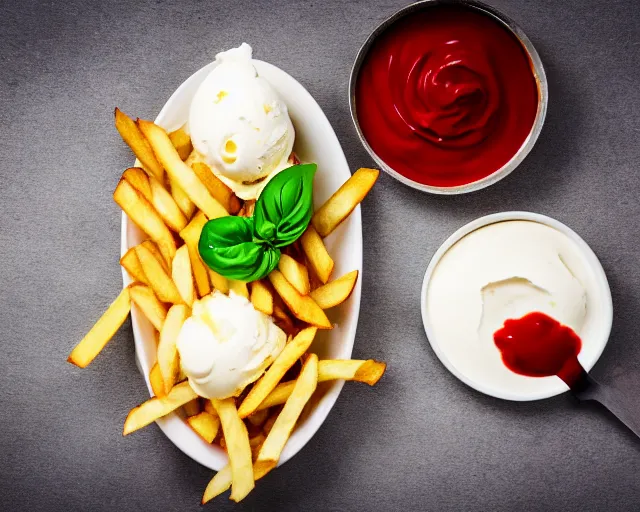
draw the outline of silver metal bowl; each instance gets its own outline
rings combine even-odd
[[[524,159],[535,143],[542,129],[548,104],[548,88],[545,72],[539,56],[532,43],[518,25],[508,17],[489,5],[473,0],[422,0],[404,7],[382,22],[369,36],[359,50],[351,72],[349,87],[349,101],[351,116],[360,140],[370,155],[383,170],[404,184],[422,191],[436,194],[451,195],[472,192],[489,186],[499,181],[513,171]],[[385,163],[372,149],[363,135],[357,116],[357,106],[355,98],[355,87],[361,66],[371,47],[384,31],[400,19],[419,11],[423,11],[442,5],[459,6],[475,10],[491,17],[506,28],[517,38],[528,54],[538,89],[538,105],[535,119],[529,134],[515,155],[503,166],[489,176],[465,185],[449,187],[441,187],[426,185],[407,178]]]

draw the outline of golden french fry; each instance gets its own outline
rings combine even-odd
[[[213,405],[209,399],[205,399],[204,402],[204,411],[208,412],[208,413],[213,415],[217,415],[217,413]]]
[[[250,415],[247,419],[253,426],[258,427],[264,424],[269,414],[268,410],[264,409],[260,411],[257,411]]]
[[[142,284],[133,284],[130,288],[131,299],[140,309],[144,315],[159,332],[162,328],[167,314],[167,309],[158,299],[151,288]]]
[[[143,427],[172,412],[198,396],[190,386],[188,380],[173,387],[169,393],[163,398],[153,397],[130,411],[125,421],[123,435],[127,435]]]
[[[189,134],[185,131],[184,126],[170,133],[169,134],[169,138],[174,147],[183,161],[187,159],[193,149],[191,140]]]
[[[278,268],[283,275],[289,282],[301,295],[305,295],[309,294],[310,290],[309,275],[306,267],[287,254],[282,254],[279,259]]]
[[[201,411],[200,406],[200,401],[198,398],[186,403],[183,407],[186,417],[190,417],[198,415]]]
[[[172,264],[172,278],[184,302],[191,307],[196,299],[194,284],[194,279],[192,271],[190,257],[187,245],[182,245],[177,251]]]
[[[305,232],[300,239],[303,250],[312,269],[315,274],[322,283],[326,283],[330,277],[334,267],[334,262],[328,253],[322,239],[313,226],[309,225]]]
[[[354,270],[337,279],[326,284],[312,291],[310,295],[313,300],[324,310],[340,304],[346,300],[351,294],[355,286],[358,276],[358,271]]]
[[[360,168],[314,213],[311,222],[321,237],[327,237],[353,210],[364,198],[373,186],[379,175],[379,171],[375,169]]]
[[[238,411],[241,418],[245,418],[252,414],[277,385],[285,374],[307,350],[313,341],[317,331],[316,327],[309,327],[302,330],[293,340],[288,343],[262,377],[255,384],[249,392],[242,403]]]
[[[273,313],[274,306],[273,301],[273,295],[267,286],[262,281],[255,281],[251,283],[251,301],[255,309],[271,316]]]
[[[280,410],[271,413],[270,415],[265,422],[263,426],[263,434],[268,435],[273,427],[278,416],[280,412]],[[295,381],[293,381],[294,386],[295,385]],[[290,394],[290,392],[287,397],[287,399]],[[286,398],[285,401],[286,403]]]
[[[206,488],[201,503],[203,505],[214,498],[228,490],[232,484],[232,473],[231,466],[227,465],[223,469],[216,473]],[[263,477],[269,472],[266,468],[253,466],[254,481],[256,481]],[[252,455],[255,448],[252,447]]]
[[[150,239],[148,239],[143,241],[140,245],[146,247],[154,256],[159,263],[163,266],[164,270],[168,273],[172,262],[172,260],[166,262],[157,245]]]
[[[318,356],[312,353],[305,362],[291,394],[277,418],[259,452],[256,462],[256,467],[262,467],[270,469],[276,466],[283,450],[305,406],[311,397],[317,386],[318,376]]]
[[[171,307],[168,312],[163,326],[160,332],[160,339],[157,352],[158,363],[163,381],[165,393],[169,393],[174,386],[178,375],[179,367],[179,357],[176,346],[177,337],[184,322],[189,315],[189,309],[186,305],[180,304],[176,304]]]
[[[143,135],[134,121],[116,107],[115,112],[115,125],[122,138],[132,150],[148,174],[159,180],[163,180],[164,171],[163,167],[157,160],[149,143]]]
[[[189,223],[180,233],[181,238],[184,240],[189,252],[193,274],[198,291],[198,295],[202,297],[209,294],[211,291],[208,268],[204,263],[200,257],[198,247],[199,240],[202,229],[207,220],[203,212],[200,211],[194,215]]]
[[[383,375],[386,369],[386,363],[371,360],[320,360],[318,366],[318,382],[341,379],[349,381],[355,381],[367,383],[371,386],[375,385]],[[285,403],[292,391],[296,381],[290,381],[288,382],[280,383],[257,408],[256,412],[264,410]]]
[[[151,146],[156,157],[166,170],[169,176],[174,179],[194,203],[211,219],[228,215],[227,210],[216,200],[212,196],[190,167],[183,162],[165,131],[160,127],[149,121],[138,119],[137,124]]]
[[[227,465],[215,474],[205,489],[201,503],[203,505],[223,493],[231,487],[232,479],[231,465]]]
[[[179,304],[183,302],[181,297],[173,281],[163,266],[148,248],[143,243],[135,247],[136,253],[147,279],[155,293],[161,301],[175,304]]]
[[[121,179],[113,195],[115,201],[135,224],[146,233],[156,242],[165,260],[170,261],[175,254],[176,248],[176,244],[172,234],[154,208],[144,197],[141,193],[131,186],[129,182]]]
[[[258,455],[263,443],[266,437],[262,432],[255,436],[250,438],[250,444],[252,452],[252,457],[254,461],[257,459]],[[254,470],[254,479],[256,474]]]
[[[292,286],[278,270],[273,270],[268,276],[271,283],[279,295],[296,318],[322,329],[331,329],[332,325],[324,312],[313,300],[309,295],[300,295],[298,291]]]
[[[131,248],[120,258],[120,263],[134,280],[145,284],[149,284],[147,280],[141,265],[135,252],[135,248]]]
[[[86,335],[75,347],[70,354],[68,358],[69,362],[81,368],[85,368],[97,356],[110,340],[125,321],[129,314],[130,310],[130,293],[129,288],[125,288],[120,293]]]
[[[149,177],[143,169],[139,167],[133,167],[126,169],[122,176],[129,184],[143,195],[147,201],[152,202],[152,195],[149,181]]]
[[[203,261],[202,264],[205,266],[209,276],[211,283],[214,288],[222,293],[227,294],[229,293],[230,285],[228,279],[208,267],[207,268]]]
[[[192,217],[194,213],[196,208],[194,203],[190,200],[188,196],[176,182],[175,180],[169,178],[169,184],[172,196],[178,206],[182,212],[188,220]]]
[[[249,299],[249,294],[247,286],[247,283],[240,281],[230,279],[228,280],[229,286],[229,291],[233,291],[236,294],[244,297]]]
[[[160,368],[157,362],[152,366],[149,374],[149,378],[153,393],[157,397],[161,398],[166,396],[162,375]]]
[[[188,417],[187,421],[191,428],[204,440],[208,443],[212,443],[217,435],[220,425],[220,418],[216,415],[212,415],[205,411],[204,411],[192,416]]]
[[[238,213],[242,205],[239,199],[232,190],[215,175],[209,166],[202,162],[195,162],[191,167],[196,175],[208,190],[212,197],[218,201],[229,213],[234,215]]]
[[[232,476],[232,491],[230,499],[237,502],[241,501],[254,487],[254,479],[250,444],[247,430],[236,409],[233,397],[223,400],[212,400],[213,405],[220,419],[228,453]]]
[[[273,311],[273,316],[276,321],[276,324],[288,335],[294,335],[298,333],[292,319],[290,317],[282,308],[274,304]]]
[[[167,226],[177,233],[187,225],[187,219],[178,206],[171,194],[154,178],[150,178],[149,183],[152,196],[152,204]]]

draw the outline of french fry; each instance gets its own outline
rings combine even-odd
[[[196,175],[208,190],[212,197],[218,201],[230,214],[234,215],[238,213],[242,205],[239,199],[232,190],[215,175],[209,166],[202,162],[195,162],[191,167]]]
[[[157,160],[151,147],[146,139],[143,135],[134,121],[116,107],[115,112],[115,125],[122,138],[132,150],[140,162],[147,173],[159,180],[162,181],[164,174],[164,170],[161,164]]]
[[[147,280],[141,265],[135,252],[135,248],[131,248],[120,258],[120,263],[125,269],[129,274],[134,281],[143,282],[141,283],[148,284]]]
[[[140,245],[146,247],[154,256],[159,263],[163,266],[164,270],[168,273],[171,266],[172,260],[167,262],[164,258],[157,245],[150,239],[148,239],[143,241]]]
[[[273,270],[268,276],[271,283],[279,295],[295,317],[305,322],[323,329],[331,329],[332,325],[323,310],[307,295],[300,295],[298,291],[294,288],[278,270]]]
[[[277,411],[271,413],[265,422],[263,426],[263,434],[268,435],[273,427],[278,416],[280,412],[280,408],[279,407]],[[287,397],[287,399],[290,394],[290,392]],[[292,382],[295,384],[295,381]],[[286,403],[286,398],[285,401]]]
[[[198,245],[201,232],[204,225],[207,221],[207,219],[203,212],[199,211],[192,218],[188,224],[180,233],[181,238],[183,239],[188,248],[192,269],[199,297],[207,296],[211,291],[208,269],[200,257],[198,249]]]
[[[183,407],[186,417],[190,417],[198,415],[201,411],[200,405],[200,401],[198,398],[186,403]]]
[[[125,180],[120,180],[113,195],[115,201],[135,224],[143,231],[149,235],[157,244],[163,256],[166,261],[171,261],[176,252],[176,244],[172,234],[154,208],[144,197],[141,193],[134,188]]]
[[[182,304],[176,304],[171,307],[168,312],[163,326],[160,332],[160,339],[157,352],[158,363],[163,381],[165,393],[169,393],[175,384],[179,369],[179,358],[176,346],[177,337],[184,322],[189,315],[189,311],[188,307]]]
[[[142,284],[133,284],[130,289],[131,300],[139,307],[143,314],[158,331],[162,329],[167,313],[167,309],[158,299],[151,288]]]
[[[207,486],[204,493],[201,503],[203,505],[229,489],[232,484],[232,473],[231,466],[227,465],[223,469],[216,473]],[[257,467],[254,465],[253,470],[254,482],[265,476],[269,471],[262,467]],[[252,446],[252,457],[254,449]]]
[[[318,366],[318,382],[340,379],[367,383],[371,386],[375,385],[385,372],[386,364],[373,360],[320,360]],[[296,381],[291,381],[279,384],[265,399],[255,411],[258,412],[285,403],[292,391]]]
[[[180,295],[185,303],[191,307],[196,299],[194,284],[194,279],[191,267],[190,255],[187,246],[183,244],[177,251],[172,264],[172,278]]]
[[[171,194],[154,178],[150,178],[149,183],[152,196],[152,204],[167,226],[177,233],[187,225],[187,219],[178,206]]]
[[[152,202],[152,197],[149,177],[143,169],[139,167],[131,167],[124,171],[122,178],[126,180],[129,184],[143,195],[147,201]]]
[[[188,196],[177,183],[173,179],[169,179],[169,183],[171,194],[179,208],[188,220],[192,217],[195,211],[196,207],[194,203],[190,200]]]
[[[204,405],[203,409],[210,414],[215,415],[217,415],[217,413],[210,399],[205,399],[204,401]]]
[[[175,304],[179,304],[183,302],[181,297],[173,281],[161,263],[143,243],[135,247],[136,253],[147,279],[155,293],[161,301]]]
[[[237,502],[241,501],[254,487],[254,479],[250,444],[247,430],[236,409],[233,397],[223,400],[212,400],[213,405],[220,418],[228,453],[232,476],[232,490],[230,499]]]
[[[329,235],[353,210],[364,198],[373,186],[379,175],[379,171],[375,169],[360,168],[314,213],[311,222],[320,236],[325,237]]]
[[[255,436],[250,438],[250,444],[252,452],[252,457],[254,461],[256,460],[263,443],[266,437],[263,433],[260,433]],[[254,472],[254,479],[255,477],[255,470]]]
[[[68,357],[69,362],[81,368],[84,368],[93,361],[106,345],[125,321],[129,314],[130,310],[130,293],[129,288],[125,288],[120,293],[81,341],[77,344]]]
[[[228,279],[208,267],[207,268],[203,261],[202,264],[205,266],[209,276],[211,283],[214,288],[222,293],[227,294],[229,293],[230,285]]]
[[[340,304],[346,300],[351,294],[355,286],[358,276],[358,271],[354,270],[337,279],[326,284],[312,291],[310,295],[313,300],[324,310]]]
[[[306,267],[287,254],[281,254],[278,264],[278,268],[283,275],[289,282],[301,295],[305,295],[309,294],[310,290],[309,275]]]
[[[220,425],[220,418],[216,415],[212,415],[205,411],[204,411],[192,416],[188,417],[187,421],[190,427],[204,440],[208,443],[212,443],[217,435]]]
[[[125,421],[123,435],[127,435],[146,426],[160,418],[167,415],[191,400],[198,397],[190,386],[188,380],[173,387],[169,393],[163,398],[153,397],[130,411]]]
[[[268,471],[277,465],[281,454],[305,406],[317,387],[318,373],[318,356],[312,353],[305,362],[291,394],[287,400],[265,440],[259,452],[256,462],[256,468],[262,468]]]
[[[262,281],[255,281],[251,283],[251,301],[255,309],[269,315],[273,315],[273,310],[274,306],[273,301],[273,295],[267,286]]]
[[[269,414],[267,410],[263,409],[264,410],[257,411],[250,415],[247,419],[253,426],[258,427],[262,426],[266,420]]]
[[[181,160],[180,156],[172,144],[166,132],[160,127],[149,121],[138,119],[137,125],[145,136],[158,160],[166,170],[169,176],[176,181],[196,206],[202,210],[209,219],[217,218],[228,215],[227,210],[217,201],[211,195],[207,189],[198,178],[192,169]]]
[[[189,134],[185,131],[184,127],[182,127],[170,133],[169,134],[169,138],[174,147],[183,161],[187,159],[193,149],[191,140]]]
[[[274,304],[273,311],[273,316],[276,320],[276,324],[288,335],[293,335],[298,333],[292,319],[290,317],[280,306]]]
[[[166,396],[164,385],[160,368],[157,362],[152,366],[149,374],[149,378],[152,390],[155,396],[161,398]]]
[[[244,297],[249,299],[249,294],[247,286],[248,285],[244,282],[231,279],[228,281],[229,285],[229,291],[233,291],[236,294]]]
[[[314,273],[323,284],[329,280],[334,267],[334,261],[330,256],[320,236],[312,225],[310,224],[299,240],[301,244],[310,266]]]
[[[307,350],[313,341],[317,331],[316,327],[308,327],[300,332],[293,340],[288,343],[262,377],[255,384],[243,401],[238,411],[240,417],[245,418],[252,414],[277,385],[285,374]]]

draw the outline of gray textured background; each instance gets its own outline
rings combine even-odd
[[[148,396],[135,366],[132,336],[128,322],[89,369],[80,371],[65,362],[68,353],[122,287],[118,263],[120,216],[110,194],[131,157],[112,125],[113,106],[152,119],[175,88],[219,51],[246,41],[254,45],[256,56],[290,72],[313,94],[334,126],[352,167],[372,164],[356,138],[348,113],[347,81],[356,50],[373,27],[405,2],[348,3],[316,0],[296,3],[212,2],[16,2],[0,1],[0,328],[0,510],[195,510],[211,472],[182,455],[154,425],[123,439],[120,432],[128,410]],[[536,403],[512,404],[480,395],[450,376],[428,346],[419,314],[420,283],[429,258],[450,232],[478,216],[505,209],[525,209],[551,215],[577,230],[599,255],[612,285],[615,313],[613,336],[594,373],[606,381],[616,374],[640,390],[635,374],[640,356],[637,327],[640,296],[639,252],[640,186],[640,12],[635,1],[560,1],[494,0],[493,4],[518,21],[535,44],[549,73],[550,103],[546,124],[534,150],[515,174],[487,190],[458,198],[431,197],[404,187],[384,174],[363,206],[365,255],[362,309],[354,356],[388,360],[388,373],[376,388],[348,384],[319,434],[292,461],[260,482],[248,499],[236,508],[222,498],[210,510],[505,510],[640,510],[640,441],[597,408],[576,406],[567,395]]]

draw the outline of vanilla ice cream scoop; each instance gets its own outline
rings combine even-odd
[[[286,334],[265,314],[256,310],[247,299],[232,292],[228,296],[216,291],[194,303],[191,317],[184,322],[177,339],[177,348],[180,355],[181,366],[188,378],[191,386],[197,394],[206,398],[221,399],[239,395],[246,386],[260,377],[285,346],[286,342]]]
[[[192,143],[200,158],[212,168],[213,172],[233,190],[242,199],[255,199],[270,177],[288,166],[287,160],[293,148],[295,132],[285,104],[267,81],[258,75],[252,61],[252,48],[244,42],[240,47],[216,55],[215,66],[199,87],[192,101],[188,122]]]

